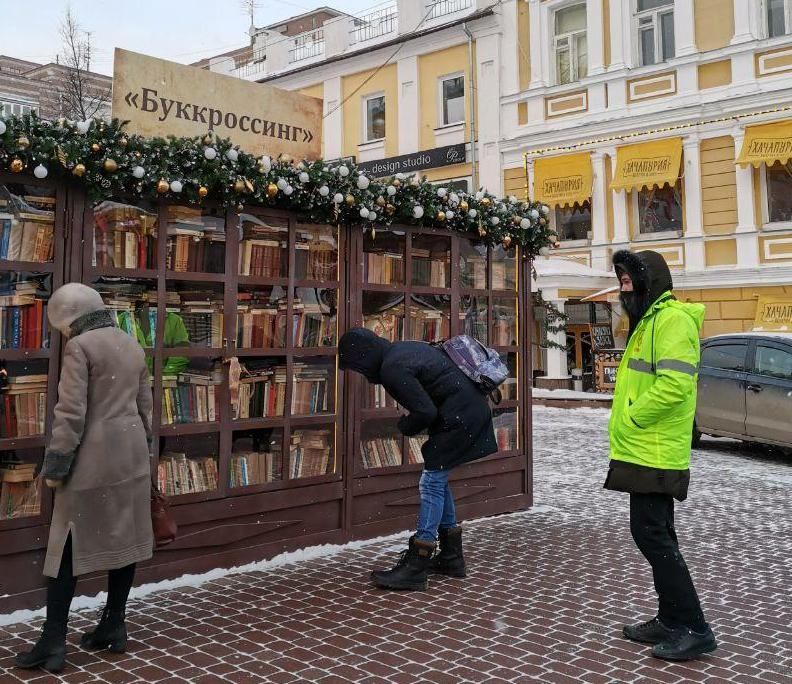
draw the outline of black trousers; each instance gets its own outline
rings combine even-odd
[[[674,501],[671,496],[659,494],[630,494],[630,525],[632,536],[638,548],[652,567],[654,585],[659,598],[658,618],[668,627],[675,628],[684,626],[702,632],[707,626],[689,570],[680,551],[674,524]]]
[[[65,543],[57,578],[50,578],[47,587],[47,622],[65,631],[70,607],[75,591],[77,580],[73,573],[71,535],[69,534]],[[136,564],[131,564],[121,568],[108,571],[108,595],[107,606],[109,610],[117,611],[124,610],[134,578]]]

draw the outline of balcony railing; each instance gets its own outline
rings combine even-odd
[[[250,59],[239,65],[236,70],[236,75],[240,78],[249,78],[264,71],[266,62],[265,63],[266,52],[263,48],[255,51]]]
[[[435,19],[464,10],[469,9],[473,4],[473,0],[436,0],[427,3],[428,15],[427,20]]]
[[[380,9],[359,17],[355,19],[355,27],[350,31],[352,44],[367,41],[394,32],[397,27],[397,6],[391,6]]]
[[[325,48],[324,29],[316,29],[311,31],[295,36],[293,40],[294,47],[289,50],[289,63],[294,63],[322,55]]]

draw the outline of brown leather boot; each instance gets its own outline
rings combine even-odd
[[[402,552],[398,561],[393,569],[385,571],[373,571],[371,577],[374,583],[381,588],[396,590],[416,590],[423,591],[427,589],[427,579],[429,567],[435,548],[435,543],[416,540],[414,536],[409,539],[408,549]]]

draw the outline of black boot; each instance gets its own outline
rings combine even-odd
[[[44,623],[41,635],[31,651],[20,653],[15,656],[15,663],[17,667],[28,669],[39,667],[52,673],[62,672],[65,664],[66,644],[66,624],[55,623],[50,620]]]
[[[435,547],[435,543],[416,540],[414,536],[409,539],[409,546],[407,550],[403,551],[395,567],[388,571],[373,571],[371,577],[375,584],[381,588],[399,590],[426,590],[428,570]]]
[[[106,607],[102,610],[100,621],[94,630],[82,635],[80,644],[84,648],[90,650],[97,650],[106,649],[115,653],[122,653],[126,652],[127,632],[125,624],[125,610],[111,610]]]
[[[462,529],[459,525],[452,528],[440,528],[438,532],[439,540],[439,550],[432,559],[430,566],[430,571],[452,577],[461,578],[466,577],[466,567],[462,545]]]
[[[654,657],[671,661],[685,661],[694,659],[704,654],[714,652],[717,648],[717,642],[711,629],[707,627],[703,632],[697,632],[687,628],[679,628],[669,639],[655,645],[651,652]]]
[[[657,616],[649,621],[635,625],[623,626],[623,634],[625,638],[636,642],[654,645],[666,641],[672,637],[674,630],[663,624]]]

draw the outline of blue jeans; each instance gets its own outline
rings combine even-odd
[[[420,507],[418,517],[416,539],[434,543],[437,539],[438,527],[451,528],[456,526],[456,517],[454,499],[448,481],[450,470],[424,470],[419,481]]]

